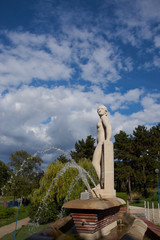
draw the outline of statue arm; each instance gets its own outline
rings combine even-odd
[[[109,141],[110,141],[112,133],[112,130],[111,125],[107,116],[103,115],[105,116],[102,116],[101,120],[102,118],[102,122],[105,128],[104,129],[106,137],[106,140]]]

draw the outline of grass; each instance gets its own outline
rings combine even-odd
[[[144,201],[146,201],[146,206],[147,205],[146,207],[148,207],[148,204],[147,202],[149,202],[149,207],[152,208],[152,203],[154,203],[154,208],[158,208],[158,195],[155,189],[148,189],[148,195],[145,199],[144,195],[143,197],[142,194],[137,192],[132,194],[132,201],[129,201],[129,204],[133,206],[144,207]]]
[[[28,226],[22,227],[22,228],[17,230],[16,234],[16,238],[15,239],[18,240],[23,240],[32,235],[35,233],[36,233],[42,230],[47,226],[51,224],[52,223],[48,223],[48,224],[37,226],[39,227],[34,227]],[[9,240],[14,239],[14,234],[14,232],[13,232],[9,234],[8,234],[1,238],[1,240]]]
[[[16,221],[17,213],[17,207],[13,207],[14,210],[15,208],[15,212],[14,215],[9,217],[5,219],[0,219],[0,227],[5,226],[3,225],[7,225]],[[28,207],[30,206],[25,207],[21,206],[23,207],[20,207],[18,216],[18,220],[20,220],[24,218],[28,217]]]
[[[129,205],[132,206],[143,207],[144,209],[144,200],[131,200],[133,201],[129,201]]]
[[[116,197],[123,199],[127,204],[127,193],[125,192],[117,192],[116,195]]]
[[[147,206],[148,208],[148,203],[147,202],[149,202],[149,207],[152,208],[152,203],[154,203],[154,207],[155,209],[158,208],[158,201],[154,201],[150,198],[145,198],[147,199],[143,198],[145,199],[139,199],[130,201],[129,203],[131,206],[144,207],[144,201],[146,201],[146,208]]]
[[[143,197],[142,194],[138,193],[139,192],[132,193],[132,199],[134,200],[130,201],[129,200],[129,205],[134,206],[140,207],[144,207],[144,201],[149,202],[149,205],[151,209],[152,207],[152,201],[154,204],[154,208],[158,208],[158,196],[156,190],[152,189],[150,189],[149,193],[147,198]],[[116,195],[118,197],[125,200],[127,204],[127,193],[125,192],[117,192]]]

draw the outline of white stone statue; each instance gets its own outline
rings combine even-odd
[[[108,112],[107,108],[103,105],[100,105],[97,111],[100,117],[100,119],[97,125],[97,145],[93,155],[93,158],[92,163],[94,167],[98,177],[100,181],[100,183],[99,188],[103,191],[100,191],[101,195],[105,197],[113,197],[115,196],[114,183],[114,169],[113,148],[113,143],[109,140],[111,139],[112,131],[111,125],[108,118]]]

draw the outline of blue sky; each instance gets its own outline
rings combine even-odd
[[[160,67],[160,0],[136,0],[132,1],[124,0],[102,0],[63,0],[59,1],[53,0],[1,0],[0,7],[0,122],[0,159],[7,163],[10,153],[23,149],[32,154],[43,149],[53,146],[69,151],[74,147],[75,141],[84,138],[90,134],[96,137],[96,125],[98,118],[96,110],[99,104],[103,104],[108,107],[110,120],[113,130],[113,136],[121,130],[125,131],[129,134],[139,125],[150,127],[158,123],[160,118],[160,93],[159,89]],[[56,152],[52,150],[40,155],[44,159],[45,165],[53,160]]]

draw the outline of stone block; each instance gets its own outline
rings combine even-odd
[[[90,193],[88,192],[81,192],[80,199],[83,200],[89,200],[90,198]]]

